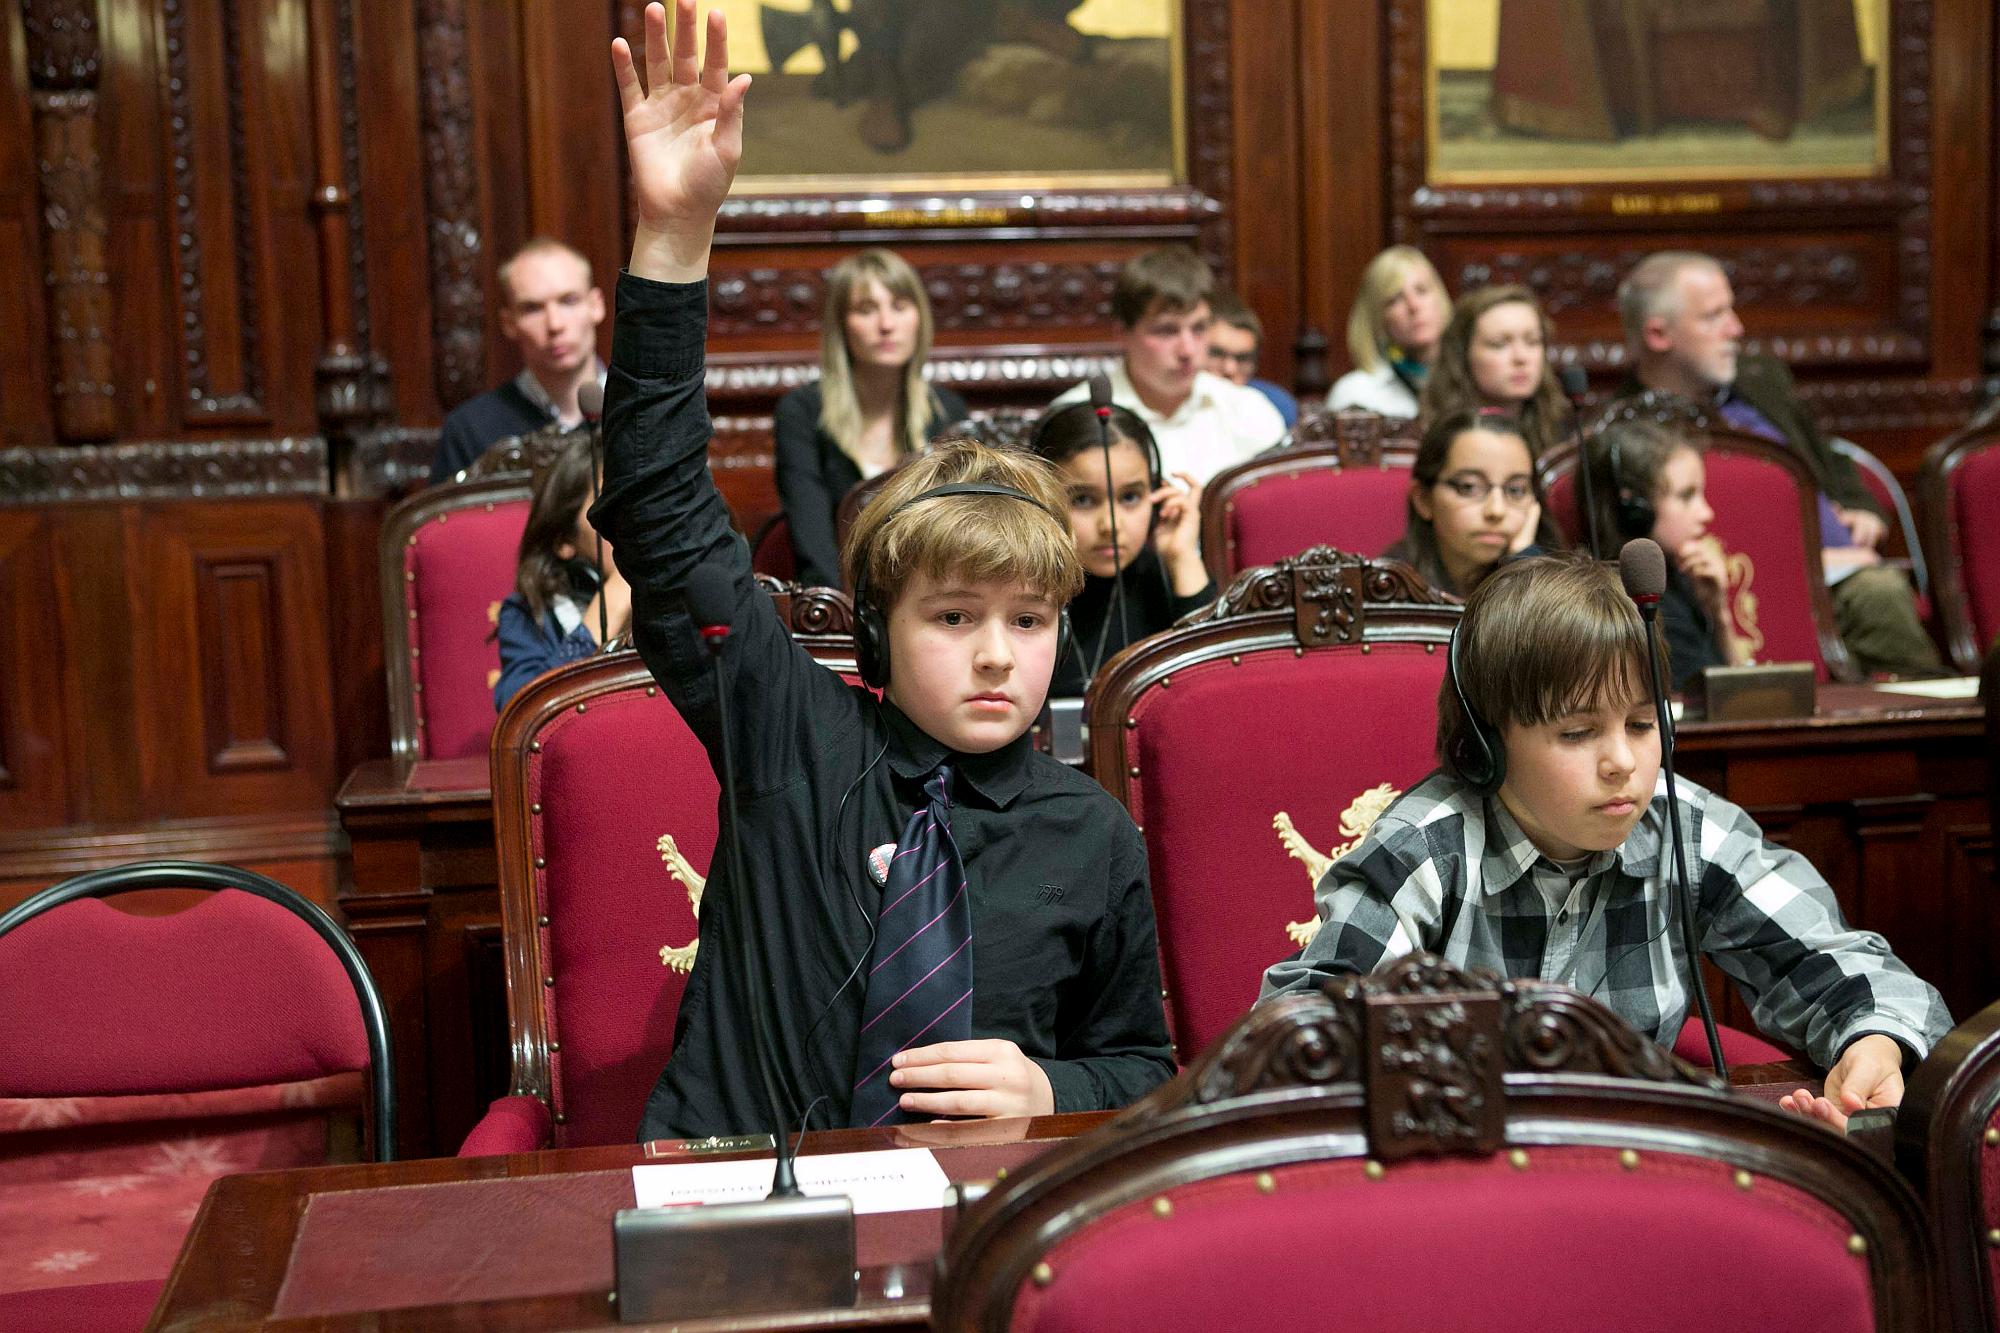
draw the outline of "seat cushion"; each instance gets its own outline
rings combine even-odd
[[[1967,606],[1977,643],[1982,649],[2000,639],[2000,524],[1994,520],[2000,513],[2000,445],[1990,445],[1965,457],[1951,474],[1952,502],[1954,506]]]
[[[83,1284],[164,1280],[211,1182],[234,1167],[196,1143],[175,1154],[161,1153],[153,1170],[29,1184],[0,1185],[0,1291],[47,1289]],[[33,1327],[0,1323],[0,1327]]]
[[[1521,1170],[1504,1158],[1412,1161],[1369,1181],[1359,1160],[1280,1167],[1266,1190],[1247,1172],[1171,1190],[1165,1217],[1149,1194],[1057,1244],[1045,1255],[1053,1280],[1020,1287],[1011,1327],[1019,1333],[1148,1333],[1181,1328],[1365,1329],[1372,1333],[1427,1333],[1439,1329],[1478,1328],[1487,1333],[1541,1333],[1553,1329],[1615,1328],[1621,1333],[1685,1333],[1699,1329],[1811,1328],[1817,1333],[1865,1333],[1875,1327],[1868,1261],[1849,1253],[1850,1226],[1838,1212],[1808,1194],[1764,1177],[1742,1190],[1725,1163],[1647,1151],[1629,1170],[1611,1148],[1535,1148]]]
[[[18,1291],[0,1291],[0,1329],[27,1330],[45,1333],[137,1333],[145,1326],[164,1287],[164,1278],[41,1288]]]

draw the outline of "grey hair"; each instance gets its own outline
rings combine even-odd
[[[1619,315],[1628,347],[1636,352],[1642,347],[1645,324],[1652,318],[1670,318],[1679,313],[1680,298],[1676,280],[1684,269],[1699,266],[1721,272],[1721,263],[1710,255],[1695,251],[1672,250],[1651,253],[1632,268],[1620,284],[1617,293]]]

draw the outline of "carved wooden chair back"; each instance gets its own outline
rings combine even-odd
[[[513,1061],[508,1114],[525,1114],[544,1140],[531,1147],[628,1142],[671,1048],[675,1015],[697,952],[701,894],[715,845],[718,785],[707,754],[634,652],[615,651],[555,669],[523,688],[502,714],[492,747],[495,820]],[[798,642],[829,668],[854,677],[851,606],[844,594],[824,589],[804,590],[760,578]]]
[[[1919,1199],[1887,1162],[1807,1121],[1727,1090],[1667,1056],[1597,1003],[1563,987],[1467,972],[1420,954],[1383,971],[1258,1006],[1176,1079],[1096,1130],[1033,1158],[956,1216],[931,1304],[938,1330],[1038,1332],[1208,1327],[1531,1330],[1608,1325],[1646,1333],[1770,1325],[1805,1307],[1822,1329],[1935,1329],[1932,1250]]]
[[[500,668],[496,632],[500,603],[514,590],[520,539],[526,523],[531,488],[525,477],[504,476],[426,489],[397,504],[387,513],[378,540],[378,569],[393,755],[400,759],[455,758],[483,753],[495,723],[491,692]]]
[[[461,479],[467,481],[500,476],[535,476],[575,442],[594,440],[595,428],[589,425],[570,427],[552,422],[523,435],[503,438],[490,446],[464,470]]]
[[[1205,488],[1202,509],[1203,559],[1220,585],[1245,569],[1272,563],[1315,546],[1324,545],[1377,556],[1403,536],[1411,468],[1416,450],[1415,422],[1354,410],[1308,413],[1280,447],[1218,473]]]
[[[2000,509],[2000,397],[1996,399],[1963,430],[1939,442],[1926,453],[1918,477],[1918,507],[1933,584],[1933,598],[1952,663],[1965,673],[1977,672],[1985,650],[2000,639]]]
[[[1912,1074],[1896,1122],[1896,1155],[1905,1175],[1925,1196],[1939,1243],[1943,1303],[1958,1314],[1957,1327],[1965,1333],[1993,1333],[2000,1328],[2000,1293],[1996,1293],[1995,1249],[2000,1233],[2000,1002],[1961,1022]]]
[[[1245,572],[1200,619],[1135,645],[1106,664],[1087,698],[1093,771],[1141,827],[1148,852],[1170,1026],[1182,1059],[1203,1048],[1255,1001],[1265,968],[1300,949],[1318,925],[1312,887],[1327,865],[1356,843],[1383,808],[1434,768],[1435,704],[1460,603],[1428,587],[1409,567],[1318,547],[1272,566]]]
[[[1616,421],[1639,419],[1657,422],[1705,439],[1706,496],[1715,514],[1711,530],[1726,549],[1730,583],[1728,603],[1735,633],[1749,642],[1758,662],[1804,661],[1812,663],[1820,680],[1858,678],[1840,635],[1822,565],[1817,487],[1805,465],[1785,447],[1739,432],[1688,399],[1650,392],[1613,403],[1592,422],[1593,433]],[[1585,547],[1587,535],[1577,496],[1577,448],[1568,442],[1543,454],[1537,465],[1552,520],[1574,547]],[[1607,558],[1616,558],[1617,533],[1600,533]]]

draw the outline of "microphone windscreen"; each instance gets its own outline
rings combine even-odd
[[[684,602],[697,630],[718,627],[727,628],[732,624],[737,598],[736,582],[728,567],[720,563],[712,562],[696,566],[688,577],[683,589]]]
[[[596,423],[602,416],[604,394],[601,386],[593,380],[588,381],[579,388],[577,398],[579,410],[587,422]]]
[[[1666,560],[1660,545],[1648,538],[1637,538],[1627,542],[1622,548],[1619,557],[1620,576],[1626,593],[1635,599],[1645,598],[1656,600],[1665,592],[1667,580]]]
[[[1107,375],[1100,373],[1089,376],[1088,385],[1090,400],[1092,407],[1101,411],[1109,409],[1112,405],[1112,387]]]
[[[1588,377],[1583,368],[1573,364],[1562,366],[1558,372],[1558,378],[1562,389],[1566,396],[1572,400],[1582,399],[1588,391]]]

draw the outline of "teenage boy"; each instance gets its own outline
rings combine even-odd
[[[1175,246],[1139,254],[1122,268],[1112,291],[1112,314],[1121,328],[1122,358],[1108,373],[1114,403],[1138,414],[1153,431],[1166,475],[1189,473],[1203,486],[1219,472],[1278,443],[1286,427],[1275,406],[1259,392],[1208,371],[1213,276],[1207,265],[1187,246]],[[1050,408],[1088,399],[1088,384],[1078,384],[1055,399]]]
[[[1663,852],[1667,814],[1643,623],[1612,571],[1579,555],[1524,559],[1498,569],[1473,593],[1458,629],[1456,671],[1472,720],[1449,676],[1439,691],[1437,752],[1441,768],[1388,809],[1357,848],[1327,870],[1315,892],[1323,927],[1303,954],[1267,971],[1265,996],[1335,974],[1373,971],[1407,951],[1428,950],[1458,963],[1562,983],[1598,997],[1640,1032],[1671,1046],[1690,1009],[1680,931],[1670,920],[1672,851]],[[1772,844],[1743,810],[1682,777],[1677,783],[1689,881],[1701,950],[1743,988],[1759,1027],[1829,1068],[1823,1097],[1791,1093],[1784,1104],[1839,1126],[1853,1110],[1900,1103],[1904,1071],[1949,1030],[1951,1020],[1939,995],[1898,960],[1880,935],[1848,928],[1826,882],[1800,854]],[[1499,774],[1484,762],[1475,724],[1498,734]]]
[[[635,644],[679,711],[714,755],[722,742],[709,664],[680,597],[694,568],[719,562],[732,574],[736,599],[723,667],[741,807],[746,883],[733,884],[725,858],[713,862],[703,912],[704,944],[679,1011],[674,1051],[646,1108],[641,1137],[743,1132],[770,1124],[742,976],[734,974],[729,894],[745,892],[768,976],[787,1119],[826,1127],[918,1119],[1036,1114],[1121,1106],[1172,1076],[1143,843],[1128,816],[1097,786],[1029,748],[1028,728],[1041,707],[1058,650],[1061,608],[1082,582],[1061,485],[1032,455],[963,443],[943,446],[904,470],[861,516],[844,552],[850,583],[878,622],[883,700],[846,685],[793,644],[752,576],[747,552],[709,475],[704,390],[705,278],[714,224],[740,158],[745,77],[728,78],[725,21],[710,15],[705,64],[697,65],[693,0],[678,0],[671,56],[661,6],[647,6],[645,87],[623,40],[613,43],[638,220],[628,274],[621,278],[605,418],[606,482],[593,514],[633,589]],[[931,493],[956,482],[1007,493]]]
[[[1211,372],[1236,384],[1253,388],[1265,396],[1278,411],[1286,429],[1293,429],[1298,419],[1298,402],[1291,393],[1272,381],[1257,376],[1265,330],[1260,317],[1233,291],[1218,289],[1212,294],[1207,367]]]

